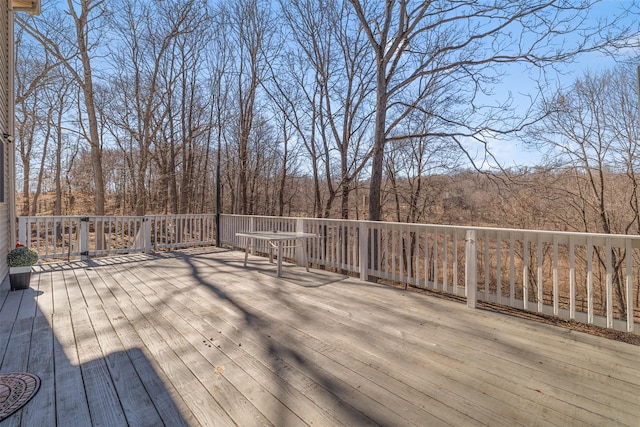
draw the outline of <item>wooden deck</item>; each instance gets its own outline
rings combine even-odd
[[[24,408],[4,421],[1,426],[213,425],[338,426],[346,425],[429,426],[640,425],[640,347],[481,310],[472,310],[459,303],[372,284],[321,271],[284,266],[282,279],[275,278],[275,267],[263,259],[252,257],[248,268],[242,268],[243,253],[202,249],[165,254],[128,256],[73,263],[46,264],[33,277],[31,290],[10,292],[6,281],[0,290],[0,372],[28,371],[42,377],[41,390]]]

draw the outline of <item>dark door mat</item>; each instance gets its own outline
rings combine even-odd
[[[40,386],[40,379],[35,375],[27,373],[4,373],[0,375],[0,421],[5,419],[26,404],[37,392]]]

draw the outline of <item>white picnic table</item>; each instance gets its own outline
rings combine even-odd
[[[301,241],[300,245],[295,247],[302,247],[304,264],[307,271],[309,271],[308,266],[306,244],[306,239],[318,237],[317,234],[311,233],[295,232],[273,231],[254,231],[252,232],[243,232],[235,233],[236,237],[245,238],[246,242],[244,262],[244,266],[246,267],[250,247],[254,246],[256,240],[261,240],[266,241],[269,246],[269,260],[273,263],[273,255],[272,250],[277,248],[277,277],[281,277],[282,265],[282,251],[285,246],[284,243],[294,241],[294,242]]]

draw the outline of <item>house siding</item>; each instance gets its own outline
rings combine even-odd
[[[15,198],[7,192],[9,179],[8,174],[10,162],[14,160],[7,157],[6,141],[1,135],[5,133],[12,133],[12,120],[13,102],[11,92],[12,66],[13,62],[11,49],[13,49],[13,33],[12,29],[13,21],[10,17],[6,1],[4,6],[0,7],[0,159],[0,175],[2,179],[0,201],[0,281],[4,280],[7,274],[6,256],[9,244],[9,225],[11,220],[9,204]]]
[[[7,218],[7,221],[0,221],[0,242],[3,244],[0,244],[0,278],[4,279],[8,272],[8,268],[6,262],[6,258],[8,251],[8,242],[10,241],[8,233],[9,212],[7,203],[2,203],[4,204],[0,204],[0,218]]]
[[[9,82],[8,78],[9,74],[9,63],[10,59],[9,50],[9,30],[8,26],[9,22],[9,13],[6,6],[4,7],[0,7],[0,55],[1,59],[0,64],[0,127],[3,133],[7,132],[9,128],[8,115],[9,117]]]

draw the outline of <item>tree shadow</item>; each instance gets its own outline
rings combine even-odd
[[[6,419],[4,424],[29,426],[62,425],[163,425],[186,426],[192,424],[192,416],[179,409],[174,399],[178,395],[169,391],[166,384],[142,350],[136,347],[108,353],[104,356],[81,363],[75,348],[83,345],[83,336],[71,323],[71,314],[46,316],[38,309],[32,317],[16,318],[11,322],[3,322],[0,326],[0,372],[29,372],[41,378],[41,387],[34,397],[22,408]],[[43,294],[42,290],[29,289],[10,292],[26,300]],[[2,290],[8,286],[6,279],[0,286]]]
[[[275,397],[287,407],[295,407],[295,403],[306,397],[293,383],[297,381],[305,382],[304,387],[323,389],[324,405],[328,402],[334,414],[324,414],[319,416],[334,423],[339,419],[356,425],[369,424],[385,425],[386,420],[378,419],[363,407],[348,403],[353,392],[348,385],[329,373],[326,368],[317,364],[317,357],[310,357],[310,353],[315,351],[296,339],[288,330],[289,326],[278,320],[274,313],[265,313],[258,303],[252,304],[238,300],[229,294],[210,272],[212,267],[223,269],[243,267],[238,262],[222,258],[193,256],[189,253],[184,253],[181,259],[189,266],[192,276],[200,286],[239,312],[244,320],[243,324],[233,324],[215,313],[201,313],[203,321],[210,325],[212,331],[220,331],[220,325],[225,324],[224,338],[232,343],[234,347],[247,349],[248,354],[258,359],[274,374],[275,389],[279,391]],[[253,264],[245,270],[253,279],[263,284],[267,282],[273,286],[261,286],[265,298],[277,301],[284,311],[296,306],[297,302],[286,293],[279,290],[279,283],[284,281],[302,287],[314,287],[325,286],[344,279],[333,275],[308,273],[279,278],[275,277],[275,270],[271,264],[257,266]],[[305,324],[316,322],[312,313],[305,314],[296,311],[296,323]],[[283,414],[276,419],[270,419],[277,425],[287,425],[287,417]],[[313,284],[314,280],[320,280],[318,284]],[[338,413],[337,418],[331,418]],[[304,377],[301,381],[300,374]]]
[[[11,359],[26,361],[17,370],[29,371],[42,377],[42,389],[24,409],[17,413],[17,425],[60,425],[60,413],[75,425],[99,424],[110,419],[129,425],[147,424],[155,420],[168,425],[192,425],[203,419],[201,414],[195,414],[185,402],[184,390],[176,391],[164,372],[158,371],[158,352],[196,351],[197,357],[187,353],[183,356],[210,360],[209,368],[216,367],[214,372],[187,365],[196,381],[221,392],[220,384],[208,385],[207,379],[222,377],[234,389],[252,392],[258,399],[240,396],[242,402],[224,400],[232,397],[211,394],[231,416],[243,408],[277,426],[308,419],[321,424],[385,424],[387,420],[371,413],[361,399],[354,398],[354,385],[337,375],[321,362],[327,356],[306,345],[290,322],[283,324],[276,313],[265,312],[265,306],[232,292],[226,280],[254,280],[260,284],[261,297],[275,302],[301,325],[317,322],[312,312],[306,313],[299,310],[294,290],[282,291],[283,285],[307,288],[326,286],[343,278],[325,272],[297,275],[297,269],[287,268],[284,278],[276,278],[274,265],[266,265],[238,270],[243,264],[216,255],[219,248],[137,255],[111,259],[101,258],[75,262],[39,266],[37,274],[54,274],[71,269],[91,271],[94,276],[113,274],[113,280],[123,287],[140,287],[141,291],[132,292],[130,297],[146,299],[137,309],[126,311],[121,300],[103,300],[101,307],[93,311],[85,307],[47,317],[38,309],[32,318],[16,320],[10,325],[0,324],[0,333],[8,339],[0,349],[16,356]],[[157,335],[158,345],[167,347],[149,353],[149,349],[134,345],[84,361],[71,349],[85,345],[98,345],[94,335],[105,331],[84,328],[78,310],[85,310],[86,323],[95,323],[94,317],[104,307],[116,305],[108,315],[113,333],[119,333],[118,313],[125,315],[129,323],[146,322],[152,324],[149,312],[161,321]],[[165,269],[184,268],[194,292],[173,285]],[[235,369],[226,372],[212,362],[222,356],[228,358],[230,364],[251,371],[239,377]],[[199,326],[169,345],[172,335],[184,330],[173,326],[173,322]],[[201,298],[211,299],[220,310],[206,310]],[[162,282],[157,293],[140,294]],[[264,406],[270,399],[279,403],[271,408]],[[1,367],[11,366],[4,358]],[[321,403],[312,400],[319,395]],[[224,402],[237,407],[229,409]],[[150,345],[146,337],[143,346]]]

